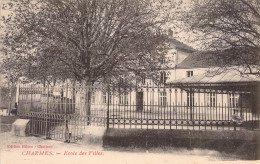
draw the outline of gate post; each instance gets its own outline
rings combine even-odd
[[[107,88],[108,92],[107,90],[108,99],[106,100],[108,100],[107,105],[107,121],[106,119],[107,123],[107,129],[109,129],[109,113],[110,99],[110,89],[109,84]]]
[[[191,87],[190,90],[190,94],[189,92],[190,96],[189,98],[191,99],[189,99],[190,103],[189,101],[190,109],[190,120],[193,121],[193,104],[194,104],[193,100],[194,96],[193,98],[193,91]]]
[[[70,138],[71,138],[68,125],[69,123],[68,112],[67,108],[68,110],[68,105],[70,104],[66,104],[69,102],[67,102],[68,94],[68,82],[66,81],[65,96],[65,98],[63,98],[63,102],[65,99],[65,142],[71,143],[70,142]]]
[[[47,86],[47,95],[46,102],[47,100],[46,104],[45,117],[45,138],[48,139],[49,139],[48,132],[48,114],[49,110],[48,112],[49,104],[49,83]]]

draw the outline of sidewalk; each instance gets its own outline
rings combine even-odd
[[[164,151],[161,149],[153,149],[148,152],[144,150],[140,149],[111,148],[107,149],[101,147],[78,144],[59,142],[61,141],[48,140],[38,137],[19,137],[13,136],[9,133],[0,133],[1,145],[1,164],[11,164],[38,163],[36,164],[55,163],[69,164],[78,163],[76,164],[85,163],[93,164],[104,163],[108,164],[121,163],[127,164],[136,163],[150,164],[171,163],[218,163],[234,163],[232,162],[241,163],[254,163],[257,161],[247,161],[237,160],[236,157],[226,157],[225,154],[222,154],[216,151],[195,149],[191,150],[183,149],[175,149]]]

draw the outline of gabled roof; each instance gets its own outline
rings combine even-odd
[[[173,45],[177,48],[188,51],[189,52],[193,52],[197,51],[193,48],[177,40],[172,37],[169,39],[169,43]]]
[[[197,51],[192,53],[179,64],[176,66],[179,68],[200,68],[219,67],[223,67],[224,65],[233,66],[238,66],[245,63],[238,57],[240,53],[246,53],[241,49],[230,48],[228,49],[212,51]],[[255,60],[256,62],[253,61],[247,56],[249,60],[249,65],[259,65],[260,63],[255,63],[260,60]]]
[[[183,87],[204,88],[208,88],[223,89],[230,90],[228,89],[232,88],[236,90],[240,90],[250,88],[250,86],[253,87],[260,84],[260,77],[250,74],[241,74],[238,71],[230,69],[231,70],[226,70],[225,72],[221,72],[217,73],[218,72],[212,73],[210,74],[206,72],[206,73],[193,76],[185,78],[174,80],[167,83],[170,84]]]
[[[198,52],[194,52],[191,54],[186,58],[179,64],[178,63],[177,68],[204,68],[215,67],[219,67],[221,66],[221,62],[217,59],[217,57],[213,55],[210,51],[196,51]]]

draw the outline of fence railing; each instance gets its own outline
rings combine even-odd
[[[140,86],[118,86],[106,85],[82,86],[72,86],[67,84],[62,86],[49,87],[51,86],[44,87],[39,85],[19,85],[18,109],[19,113],[22,117],[30,118],[34,127],[33,133],[37,134],[50,133],[45,135],[57,136],[56,132],[61,131],[59,135],[64,134],[67,128],[70,132],[74,130],[79,131],[86,125],[98,123],[109,128],[131,128],[154,129],[182,129],[205,130],[229,130],[252,129],[258,128],[259,122],[259,110],[252,93],[249,91],[214,90],[207,89],[179,88],[172,86],[157,86],[153,85]],[[70,137],[78,136],[76,132],[72,132]],[[53,126],[56,128],[54,132],[52,130]]]
[[[18,114],[21,118],[26,119],[30,119],[29,125],[30,123],[29,129],[27,129],[27,132],[31,135],[42,136],[46,136],[46,139],[47,138],[69,142],[75,142],[81,139],[83,134],[84,129],[88,126],[92,125],[93,126],[106,126],[106,118],[102,117],[98,117],[84,116],[73,114],[55,114],[51,113],[47,114],[38,112],[18,112]]]

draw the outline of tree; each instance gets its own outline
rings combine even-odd
[[[46,79],[51,77],[72,78],[82,82],[92,83],[108,75],[117,77],[117,75],[123,72],[131,72],[139,74],[144,71],[149,72],[154,72],[158,66],[158,56],[163,55],[165,51],[165,37],[162,33],[161,27],[167,20],[167,14],[162,15],[174,5],[166,1],[141,0],[53,0],[34,0],[30,1],[26,0],[13,0],[9,3],[3,5],[4,9],[13,12],[7,17],[3,17],[5,28],[3,39],[4,50],[9,55],[4,62],[22,62],[24,69],[21,69],[20,73],[28,77]],[[136,67],[138,63],[142,63],[142,69]]]
[[[185,16],[185,21],[189,26],[189,30],[193,30],[195,33],[199,33],[200,37],[196,37],[195,41],[199,41],[203,49],[212,51],[212,55],[214,55],[218,62],[223,64],[223,66],[235,66],[245,68],[243,73],[247,72],[253,74],[259,74],[260,57],[260,1],[256,0],[196,0],[191,6]]]
[[[17,70],[21,75],[26,76],[32,79],[39,79],[45,81],[60,79],[75,79],[80,82],[84,82],[88,86],[101,79],[115,79],[123,74],[131,76],[138,75],[148,72],[150,76],[154,76],[159,69],[159,58],[165,53],[167,45],[165,42],[167,37],[162,33],[162,27],[168,20],[169,14],[166,12],[171,10],[174,4],[166,0],[155,1],[151,0],[13,0],[9,3],[3,5],[4,9],[11,11],[11,15],[2,18],[5,29],[3,37],[3,51],[7,53],[4,66],[10,65],[10,63],[18,63],[24,69]],[[86,92],[87,114],[90,114],[91,91]]]

